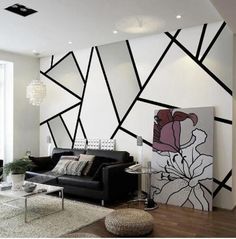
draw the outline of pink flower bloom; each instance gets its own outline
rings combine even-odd
[[[153,132],[154,137],[153,142],[153,149],[156,150],[163,152],[171,152],[176,153],[180,151],[180,137],[181,127],[180,122],[185,120],[188,119],[192,120],[194,126],[197,124],[198,120],[197,115],[193,113],[187,114],[183,112],[177,111],[176,110],[172,116],[172,110],[167,109],[169,110],[160,110],[155,117],[154,130],[154,134]]]

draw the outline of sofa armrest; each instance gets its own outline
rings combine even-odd
[[[110,165],[103,168],[103,176],[104,196],[104,200],[107,201],[118,199],[128,195],[128,194],[137,190],[138,186],[138,179],[137,175],[126,173],[125,170],[129,166],[134,164],[134,162],[131,162],[127,163],[122,163]]]

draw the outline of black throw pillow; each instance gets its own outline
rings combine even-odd
[[[41,157],[37,157],[29,156],[29,158],[37,168],[39,170],[51,170],[53,166],[53,162],[50,156]]]
[[[112,162],[114,163],[102,163],[99,167],[95,173],[92,178],[93,181],[102,181],[103,168],[110,165],[117,164],[117,162]]]
[[[73,155],[75,154],[71,151],[64,151],[66,152],[58,153],[54,153],[52,156],[53,166],[57,166],[56,165],[60,159],[62,155],[63,156],[66,156]]]
[[[95,176],[94,175],[97,171],[100,166],[101,165],[105,163],[107,163],[107,165],[115,163],[117,163],[117,160],[115,159],[103,157],[97,156],[96,155],[93,161],[92,165],[87,175],[91,177]]]

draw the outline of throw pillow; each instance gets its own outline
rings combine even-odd
[[[55,153],[52,155],[52,159],[54,166],[58,163],[62,155],[63,156],[74,155],[72,151],[68,151],[68,153],[66,150],[65,152],[59,153]]]
[[[72,175],[81,176],[83,170],[86,166],[87,162],[85,161],[78,161],[70,160],[70,162],[66,165],[65,174],[68,175]]]
[[[96,155],[90,155],[80,154],[79,161],[82,162],[82,161],[87,162],[86,166],[85,166],[83,171],[82,174],[86,176],[87,176],[92,166],[95,156]]]
[[[37,168],[39,170],[51,170],[53,167],[53,162],[50,156],[41,157],[37,157],[29,156],[29,158]]]
[[[101,181],[102,179],[103,172],[103,168],[110,165],[117,164],[117,162],[112,162],[114,163],[104,163],[100,164],[100,165],[97,170],[94,174],[92,178],[92,180],[97,181]]]
[[[59,161],[55,167],[53,168],[52,172],[57,174],[61,175],[66,173],[66,167],[69,163],[71,160],[59,160]]]
[[[60,160],[69,160],[78,161],[79,160],[79,156],[71,156],[67,155],[69,156],[61,156]]]

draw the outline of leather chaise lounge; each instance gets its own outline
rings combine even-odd
[[[27,180],[35,182],[59,186],[63,186],[65,194],[71,194],[76,196],[99,200],[101,200],[103,206],[105,202],[109,202],[126,197],[129,194],[137,190],[137,175],[127,174],[124,169],[135,163],[129,153],[125,151],[89,150],[68,149],[58,148],[54,148],[51,157],[40,157],[36,159],[41,161],[39,167],[38,165],[31,170],[26,172],[26,176]],[[58,161],[60,156],[65,155],[81,155],[79,154],[95,155],[95,158],[98,158],[98,161],[106,159],[106,163],[102,163],[102,166],[99,167],[94,175],[84,176],[60,175],[56,175],[51,171]]]

